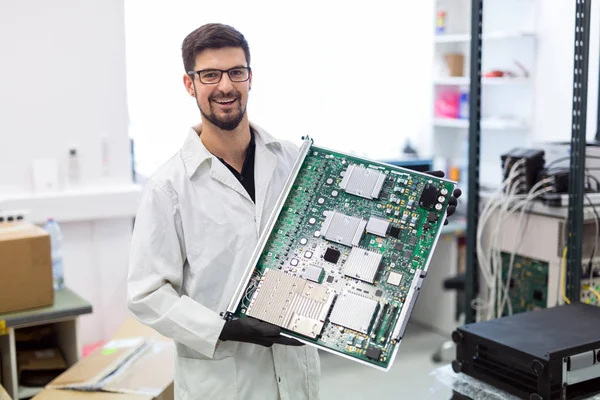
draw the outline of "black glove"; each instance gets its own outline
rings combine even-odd
[[[219,338],[222,341],[234,341],[250,343],[261,345],[266,347],[270,347],[274,344],[278,344],[296,346],[301,346],[305,344],[295,339],[285,337],[280,335],[281,330],[280,327],[248,317],[238,319],[226,321]]]
[[[462,192],[460,189],[456,188],[453,192],[451,197],[449,198],[447,210],[447,216],[449,217],[455,213],[458,203],[457,199],[461,196]],[[438,170],[436,171],[426,171],[425,173],[436,177],[443,178],[445,175],[444,171]],[[444,225],[448,225],[448,221],[446,218]]]

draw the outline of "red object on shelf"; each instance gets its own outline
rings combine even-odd
[[[492,78],[497,77],[503,77],[505,76],[505,72],[500,70],[494,70],[483,74],[484,77]]]
[[[436,117],[447,118],[458,118],[459,114],[459,99],[460,93],[456,91],[450,90],[446,90],[439,93],[435,101],[435,113]]]

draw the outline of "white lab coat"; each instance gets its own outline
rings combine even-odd
[[[178,400],[234,400],[287,400],[318,399],[320,370],[317,350],[309,345],[300,347],[276,345],[270,348],[244,343],[218,340],[224,322],[219,313],[225,311],[293,166],[298,154],[298,148],[289,142],[277,140],[256,125],[250,124],[255,132],[255,205],[241,184],[223,164],[205,148],[197,133],[191,129],[182,149],[151,178],[144,189],[137,216],[132,240],[128,281],[128,305],[140,321],[176,342],[177,353],[174,397]]]

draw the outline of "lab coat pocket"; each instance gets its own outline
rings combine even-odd
[[[208,360],[179,357],[178,375],[179,384],[184,391],[183,400],[238,400],[237,376],[235,362],[233,356],[218,360]]]

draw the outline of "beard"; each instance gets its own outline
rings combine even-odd
[[[209,104],[209,110],[207,111],[203,110],[198,103],[201,114],[204,118],[220,129],[227,131],[231,131],[237,128],[243,119],[246,113],[246,106],[241,104],[241,94],[236,91],[225,94],[221,94],[211,97]],[[217,116],[213,108],[213,100],[217,100],[221,98],[232,98],[232,97],[237,99],[239,103],[238,107],[230,110],[223,116]]]

